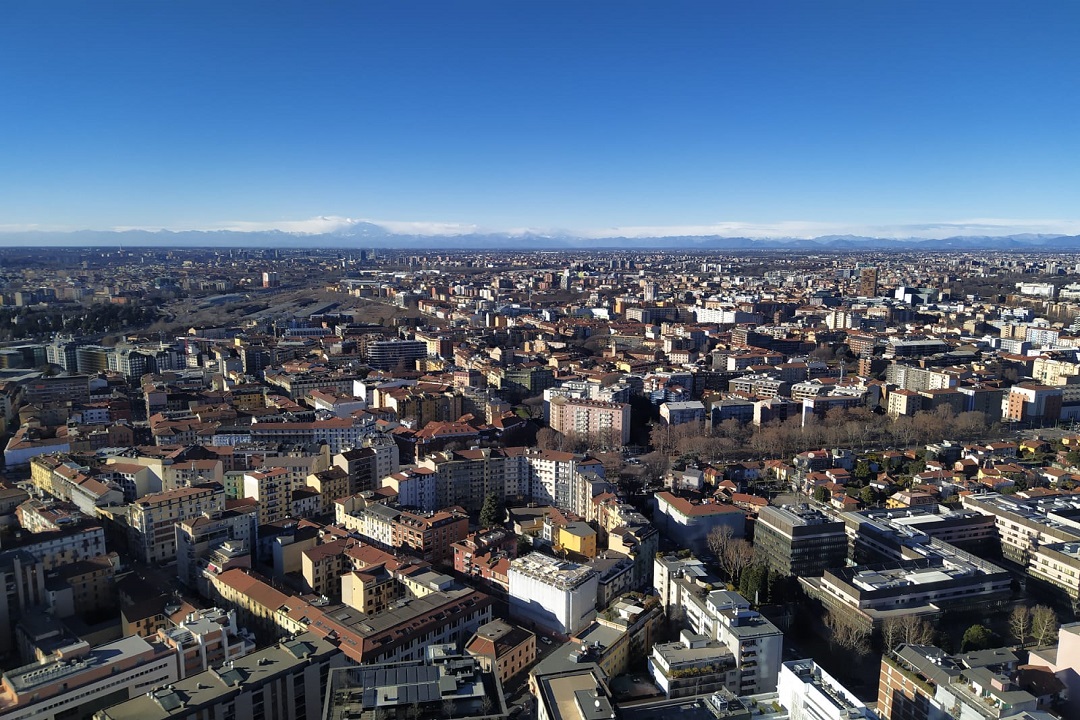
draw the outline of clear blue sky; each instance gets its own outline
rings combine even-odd
[[[882,225],[997,218],[1080,219],[1080,2],[916,0],[671,1],[363,1],[111,0],[107,2],[24,0],[4,4],[0,29],[0,226],[207,226],[232,221],[273,222],[324,216],[479,224],[486,227],[599,228],[610,226],[695,226],[730,221],[767,224],[788,221]]]

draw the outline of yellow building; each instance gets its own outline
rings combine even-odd
[[[558,543],[558,548],[589,558],[594,558],[597,554],[597,532],[585,522],[573,522],[559,528]]]
[[[347,573],[341,577],[341,586],[342,602],[366,614],[373,614],[381,612],[390,606],[400,595],[400,586],[384,565],[380,564],[359,570]]]
[[[339,467],[335,466],[326,470],[308,475],[306,484],[320,494],[322,506],[321,512],[325,514],[335,511],[334,500],[345,497],[349,494],[349,475]]]

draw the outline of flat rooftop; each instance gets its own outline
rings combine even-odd
[[[561,589],[570,589],[579,585],[597,573],[591,567],[550,557],[539,553],[532,553],[526,556],[514,559],[511,563],[511,573],[516,572],[526,576],[541,580]]]

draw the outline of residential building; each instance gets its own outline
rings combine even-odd
[[[327,680],[331,669],[348,665],[348,659],[334,644],[314,633],[302,633],[291,639],[285,639],[273,645],[183,679],[174,678],[134,695],[128,700],[102,710],[94,715],[94,720],[170,720],[177,717],[208,718],[264,718],[268,720],[303,720],[322,717]]]
[[[659,531],[671,537],[677,537],[683,546],[697,550],[705,549],[709,533],[720,527],[729,527],[734,537],[740,538],[744,535],[746,522],[745,511],[735,506],[708,500],[697,502],[664,491],[655,494],[656,511],[654,515],[654,523]]]
[[[536,634],[500,619],[496,619],[480,627],[465,646],[466,653],[477,658],[486,670],[495,674],[504,685],[529,667],[537,657]]]
[[[654,683],[670,698],[690,697],[717,692],[724,689],[740,692],[739,672],[732,652],[726,645],[706,636],[682,630],[678,641],[655,644],[646,664]]]
[[[175,650],[162,643],[134,635],[116,641],[93,647],[82,641],[60,650],[46,660],[4,672],[0,689],[0,714],[7,720],[58,720],[70,717],[88,718],[93,712],[120,699],[139,697],[152,690],[178,680],[179,669]]]
[[[232,547],[248,554],[247,563],[249,567],[257,534],[257,513],[253,507],[247,506],[240,509],[211,510],[175,524],[175,540],[177,564],[177,576],[184,585],[193,588],[197,587],[199,577],[210,555],[226,543],[233,543]]]
[[[551,400],[550,407],[551,413],[550,424],[551,428],[566,435],[589,436],[599,437],[601,443],[609,447],[622,446],[628,444],[630,437],[630,405],[626,403],[610,402],[562,397],[556,397]]]
[[[781,667],[777,690],[780,705],[794,718],[813,718],[821,720],[854,720],[858,718],[877,720],[878,715],[864,704],[860,699],[810,659],[785,662]]]
[[[131,549],[139,561],[151,564],[166,564],[176,559],[177,549],[175,524],[209,513],[221,513],[224,509],[225,495],[223,486],[218,483],[207,483],[146,495],[129,506],[128,518]]]
[[[465,720],[475,717],[504,717],[507,709],[499,679],[475,657],[459,655],[455,646],[432,644],[428,649],[427,657],[418,661],[371,664],[334,669],[330,674],[324,720],[339,720],[375,716],[377,709],[395,717],[444,717]]]
[[[882,656],[878,696],[878,711],[884,720],[928,720],[947,717],[1001,719],[1018,716],[1021,712],[1037,710],[1037,697],[1016,687],[1012,679],[1018,666],[1018,659],[1012,651],[1002,648],[950,655],[935,646],[901,645],[895,653]]]

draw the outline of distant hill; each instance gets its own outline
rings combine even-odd
[[[338,231],[320,234],[304,234],[279,231],[149,231],[145,230],[52,232],[42,231],[0,232],[0,246],[37,247],[85,247],[90,246],[250,248],[402,249],[421,250],[435,249],[450,250],[565,250],[610,249],[795,251],[800,252],[825,251],[1080,251],[1080,236],[1027,234],[1004,236],[960,236],[941,239],[910,238],[894,239],[853,236],[824,236],[813,238],[757,238],[710,236],[621,237],[585,238],[568,234],[510,233],[472,233],[456,235],[430,235],[393,233],[375,224],[358,222]]]

